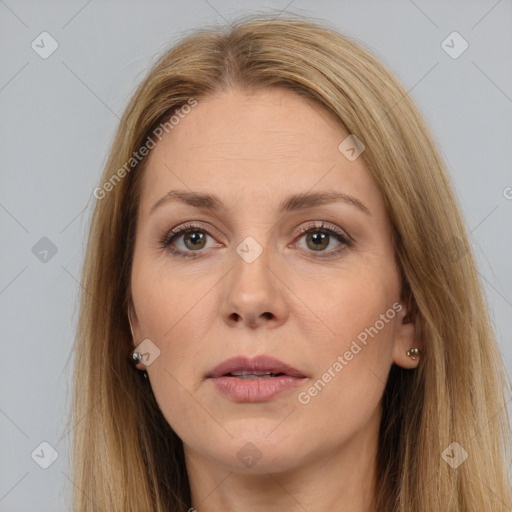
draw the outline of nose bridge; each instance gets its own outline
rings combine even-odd
[[[231,286],[232,292],[238,295],[238,301],[249,302],[264,301],[270,291],[270,285],[269,274],[272,275],[269,264],[271,259],[269,245],[267,242],[262,242],[266,245],[262,245],[252,236],[248,236],[235,248],[235,252],[233,256],[233,273]],[[257,237],[261,240],[261,236]]]
[[[259,234],[246,236],[234,249],[232,256],[232,269],[230,279],[226,281],[226,286],[222,308],[223,319],[229,323],[236,322],[242,322],[252,326],[271,320],[275,323],[283,322],[286,311],[285,302],[282,295],[283,291],[276,276],[275,260],[272,256],[270,248],[271,244],[263,230],[259,230]]]

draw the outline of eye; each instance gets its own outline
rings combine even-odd
[[[213,238],[200,226],[192,223],[188,223],[172,230],[161,241],[161,246],[174,255],[194,258],[200,256],[199,252],[206,247],[207,237]],[[182,246],[185,248],[176,248],[174,245],[182,239]]]
[[[318,257],[331,257],[337,255],[344,249],[352,245],[352,239],[339,228],[332,224],[322,222],[319,224],[313,223],[302,227],[300,231],[302,235],[300,238],[305,237],[305,241],[308,252],[312,252],[323,253]],[[325,250],[330,244],[333,238],[340,244],[337,249],[326,251]]]

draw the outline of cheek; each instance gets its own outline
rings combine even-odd
[[[375,415],[380,414],[380,403],[385,387],[392,360],[392,345],[394,324],[392,319],[380,331],[374,327],[375,318],[369,328],[367,322],[359,320],[357,328],[352,318],[345,317],[351,323],[347,330],[355,334],[341,337],[324,350],[321,357],[317,357],[317,370],[309,386],[297,394],[298,414],[302,415],[306,429],[312,428],[308,435],[318,435],[319,422],[325,444],[350,438],[363,428]]]
[[[152,340],[160,348],[160,355],[147,369],[154,396],[163,415],[171,427],[186,442],[193,431],[190,443],[200,435],[201,431],[211,430],[212,424],[195,396],[205,368],[204,355],[204,347],[208,329],[212,319],[206,308],[211,308],[211,301],[205,300],[205,291],[180,283],[159,280],[145,282],[139,288],[139,301],[136,305],[143,336]]]
[[[142,336],[157,340],[165,346],[172,338],[177,339],[177,332],[182,331],[187,340],[193,333],[189,331],[192,316],[203,318],[205,297],[216,282],[214,277],[203,274],[200,279],[184,278],[179,276],[179,269],[173,269],[162,267],[161,263],[153,263],[145,261],[138,262],[134,261],[134,268],[132,274],[132,288],[133,298]]]
[[[385,283],[379,283],[368,281],[355,274],[337,282],[331,282],[327,289],[310,297],[311,303],[316,305],[315,311],[322,320],[321,330],[309,323],[305,323],[300,327],[313,347],[310,354],[314,356],[314,377],[312,384],[300,398],[299,403],[304,405],[309,404],[320,414],[324,407],[331,408],[339,417],[344,417],[347,411],[364,416],[374,410],[383,392],[391,364],[398,304],[394,302],[396,290]]]
[[[362,272],[340,272],[336,277],[317,282],[317,287],[305,282],[296,283],[295,290],[299,290],[297,296],[303,297],[309,311],[307,315],[296,313],[292,315],[295,321],[301,323],[301,330],[308,333],[307,338],[321,345],[322,353],[342,353],[350,348],[351,341],[359,338],[364,343],[365,339],[371,339],[370,332],[379,339],[381,346],[389,336],[389,327],[396,315],[393,305],[398,297],[398,288],[393,279],[378,279],[368,271]]]
[[[176,428],[175,421],[181,423],[191,416],[202,416],[193,411],[195,403],[190,394],[194,392],[203,369],[201,355],[201,339],[204,343],[204,326],[209,321],[205,309],[204,290],[202,286],[196,286],[183,280],[173,279],[154,270],[147,266],[140,273],[135,266],[132,278],[132,288],[134,303],[138,318],[141,338],[138,342],[148,338],[159,348],[159,355],[147,368],[152,389],[157,402],[165,418],[172,428]],[[180,434],[183,428],[178,425]]]

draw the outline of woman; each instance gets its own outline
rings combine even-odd
[[[510,511],[512,502],[507,472],[508,420],[504,394],[506,374],[491,327],[464,224],[440,153],[416,106],[392,74],[356,42],[328,27],[296,18],[280,19],[251,18],[226,31],[211,29],[191,34],[161,57],[136,91],[123,116],[96,197],[85,262],[76,351],[74,470],[75,510],[144,511],[289,510],[365,512]]]

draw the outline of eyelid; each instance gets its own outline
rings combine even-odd
[[[179,234],[186,230],[190,228],[194,228],[200,230],[206,231],[206,232],[210,229],[216,231],[212,228],[208,227],[199,222],[193,221],[189,221],[179,225],[171,229],[168,233],[169,235],[174,234]]]
[[[353,238],[345,231],[338,227],[338,226],[327,221],[311,221],[307,223],[299,228],[299,235],[312,229],[316,229],[320,230],[324,229],[333,231],[348,241],[353,242]]]

